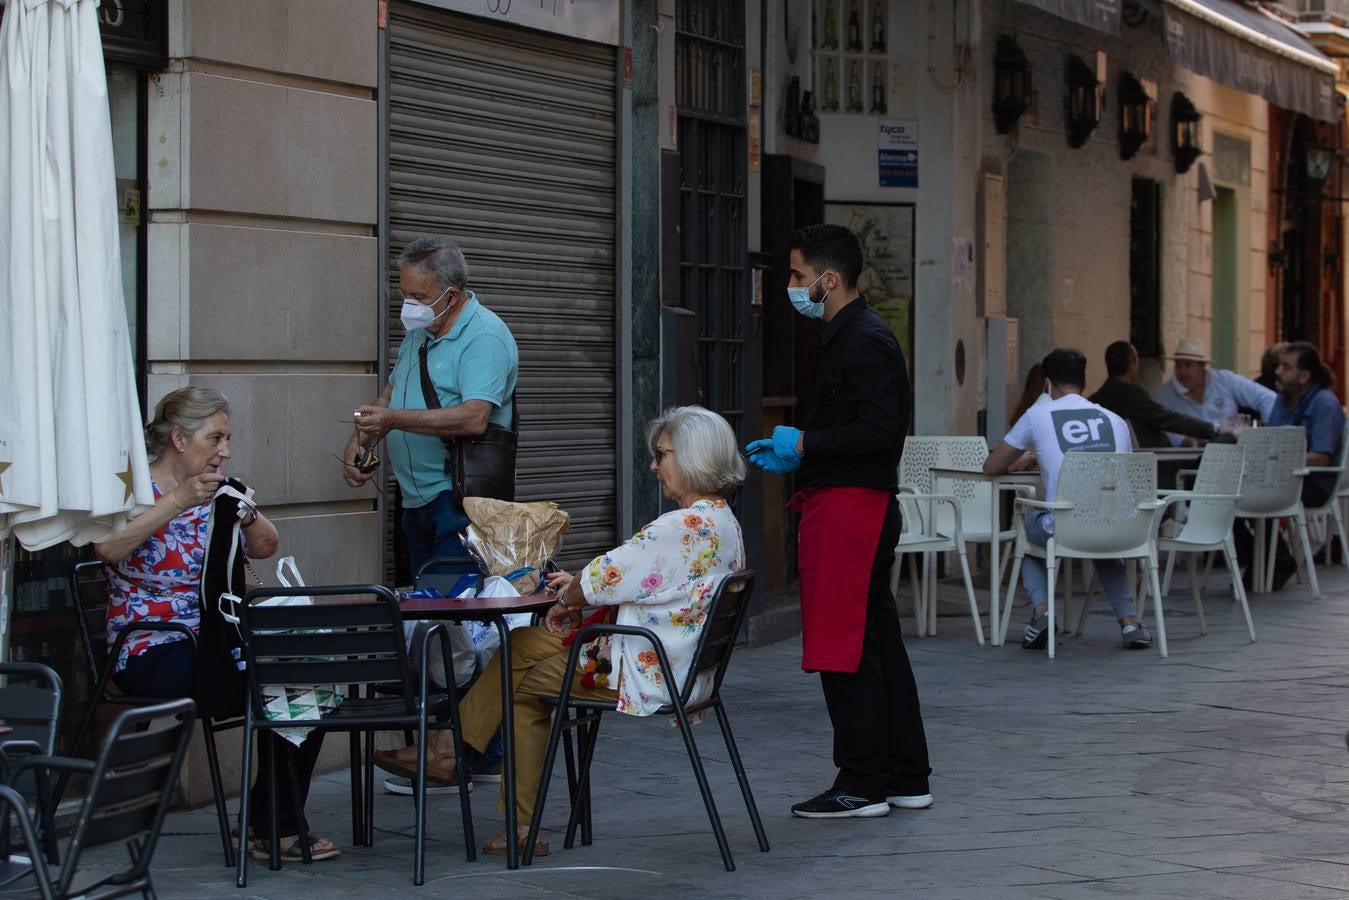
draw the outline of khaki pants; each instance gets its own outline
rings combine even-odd
[[[570,648],[563,645],[561,638],[542,627],[530,627],[511,631],[510,638],[513,696],[513,713],[518,823],[527,826],[533,814],[551,725],[552,707],[542,705],[538,698],[559,696]],[[460,712],[464,741],[483,752],[502,723],[501,656],[498,652],[460,703]],[[617,691],[581,687],[578,670],[570,695],[576,698],[617,701]],[[504,812],[504,780],[498,802],[498,809]]]

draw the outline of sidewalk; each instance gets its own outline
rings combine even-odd
[[[1206,605],[1210,634],[1200,639],[1183,574],[1175,579],[1167,619],[1171,659],[1116,649],[1119,633],[1100,598],[1084,639],[1064,638],[1054,662],[1018,646],[977,647],[967,617],[943,617],[938,638],[914,639],[911,616],[903,624],[922,695],[933,768],[934,809],[869,820],[816,821],[791,818],[788,806],[827,787],[832,775],[829,725],[816,678],[799,671],[799,641],[736,652],[724,695],[773,848],[760,854],[713,723],[696,729],[738,868],[724,872],[677,732],[661,723],[607,716],[595,769],[595,844],[563,851],[566,784],[555,780],[546,818],[553,852],[530,868],[509,872],[499,857],[465,862],[456,796],[431,799],[426,887],[412,887],[411,802],[377,793],[375,847],[352,849],[345,773],[318,778],[309,807],[314,827],[348,849],[336,860],[274,871],[255,861],[246,892],[224,866],[210,808],[171,815],[153,869],[161,897],[336,898],[406,894],[479,898],[550,897],[996,898],[1167,897],[1286,898],[1349,897],[1349,756],[1345,744],[1349,674],[1349,581],[1343,568],[1320,567],[1323,601],[1299,586],[1251,601],[1260,643],[1251,645],[1219,571]],[[472,795],[479,842],[502,828],[492,785]],[[103,852],[89,858],[88,869],[126,857]],[[1013,637],[1025,621],[1023,606],[1013,614]]]

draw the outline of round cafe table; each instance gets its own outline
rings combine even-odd
[[[460,622],[473,620],[492,622],[500,635],[502,712],[501,730],[503,750],[502,771],[507,835],[506,860],[508,869],[519,868],[518,841],[509,839],[517,833],[516,790],[513,720],[512,678],[508,616],[521,613],[542,613],[556,602],[556,597],[550,594],[532,594],[527,596],[505,597],[409,599],[400,603],[401,616],[406,620],[434,620]]]

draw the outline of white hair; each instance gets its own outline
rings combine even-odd
[[[650,424],[647,431],[647,443],[654,458],[661,435],[668,435],[673,446],[675,465],[688,489],[707,494],[722,493],[742,483],[745,477],[745,468],[733,430],[723,417],[700,406],[690,405],[668,409]]]

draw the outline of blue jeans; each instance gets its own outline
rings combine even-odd
[[[439,494],[427,504],[420,507],[405,507],[402,516],[402,528],[407,544],[411,573],[415,578],[422,566],[430,559],[443,556],[460,557],[466,556],[467,552],[459,535],[471,523],[450,490]]]
[[[1095,559],[1093,563],[1105,593],[1111,603],[1117,619],[1134,617],[1134,604],[1123,561],[1116,559]],[[1047,574],[1044,561],[1027,555],[1023,560],[1021,571],[1023,583],[1027,590],[1032,610],[1036,606],[1047,603]],[[1054,533],[1054,518],[1051,512],[1036,510],[1025,517],[1025,531],[1028,541],[1042,547]]]
[[[468,555],[460,536],[471,522],[450,491],[439,493],[431,502],[421,507],[403,508],[402,527],[407,546],[411,571],[414,578],[426,562],[436,557],[464,557]],[[470,772],[496,766],[502,758],[501,738],[499,730],[484,754],[466,746],[466,763]]]

